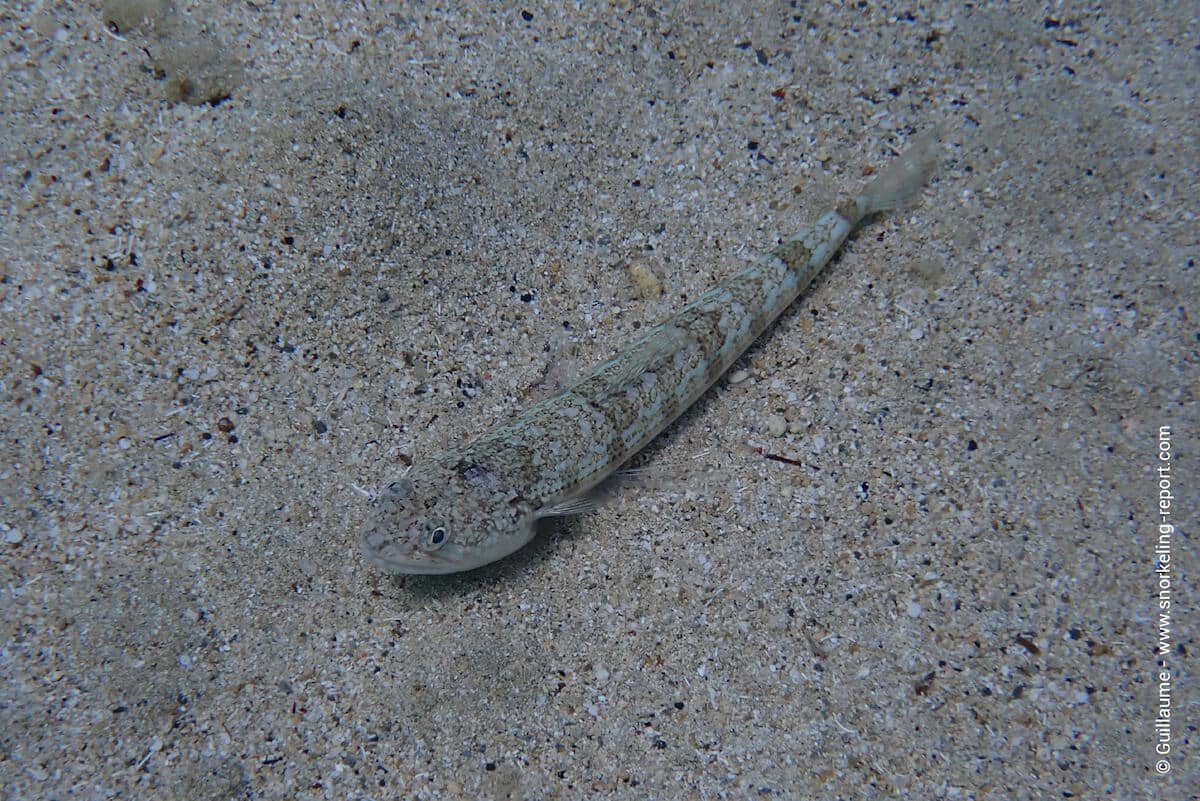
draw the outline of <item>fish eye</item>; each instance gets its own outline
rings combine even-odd
[[[440,526],[433,529],[428,538],[428,544],[430,549],[436,549],[443,545],[446,539],[446,532],[444,528]]]

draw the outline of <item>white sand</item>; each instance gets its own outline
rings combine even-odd
[[[1195,646],[1195,618],[1175,609],[1173,773],[1154,775],[1156,461],[1159,426],[1173,427],[1178,522],[1195,519],[1197,460],[1197,59],[1188,3],[1130,18],[1069,3],[1049,17],[1037,3],[968,11],[956,2],[894,7],[731,3],[578,10],[468,2],[456,13],[370,2],[179,3],[175,40],[144,31],[104,32],[98,4],[39,2],[0,12],[2,145],[0,184],[0,585],[6,637],[0,648],[0,781],[10,799],[736,798],[1178,798],[1195,767],[1196,682],[1182,660]],[[804,299],[737,366],[746,380],[722,383],[650,449],[647,462],[674,472],[717,470],[728,478],[701,494],[633,492],[496,566],[449,578],[395,579],[375,572],[356,552],[372,490],[424,455],[483,430],[537,396],[547,371],[588,368],[684,301],[804,224],[920,131],[939,121],[950,131],[945,163],[919,205],[865,227]],[[231,97],[215,106],[168,102],[222,85],[211,70],[227,70]],[[639,292],[631,259],[661,279],[663,294]],[[1177,535],[1174,566],[1187,570],[1184,534]]]

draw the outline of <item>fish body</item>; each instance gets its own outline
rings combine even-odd
[[[933,138],[918,143],[853,199],[826,213],[749,266],[703,293],[574,385],[534,405],[468,443],[419,461],[406,475],[383,489],[361,541],[368,560],[390,573],[441,574],[468,570],[505,557],[532,539],[538,518],[578,513],[589,508],[588,493],[637,453],[704,393],[813,280],[858,224],[873,213],[897,206],[921,188],[934,162]]]

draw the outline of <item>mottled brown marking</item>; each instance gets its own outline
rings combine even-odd
[[[838,214],[853,225],[857,224],[862,218],[857,199],[852,199],[843,202],[837,206],[836,210]]]
[[[804,244],[801,236],[784,242],[774,248],[771,253],[781,259],[790,270],[798,271],[807,264],[811,258],[811,251]]]

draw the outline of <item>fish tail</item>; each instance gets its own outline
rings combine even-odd
[[[897,208],[908,202],[921,190],[937,162],[941,145],[940,131],[936,128],[923,134],[892,164],[865,186],[853,203],[864,218],[881,211]]]

